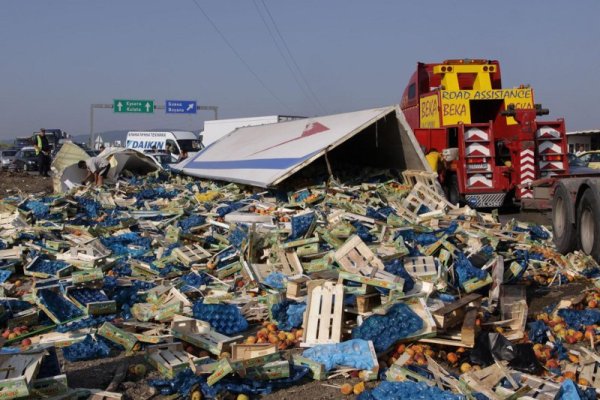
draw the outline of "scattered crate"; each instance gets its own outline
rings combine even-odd
[[[147,347],[146,360],[157,369],[162,376],[169,379],[172,379],[181,371],[191,367],[194,371],[196,365],[203,363],[209,357],[198,358],[184,351],[182,343],[171,343],[169,344],[151,346]]]
[[[478,294],[469,294],[456,301],[441,308],[433,312],[433,317],[435,320],[438,327],[443,330],[446,330],[460,324],[464,319],[467,312],[467,307],[471,306],[472,307],[478,308],[481,301],[482,296]]]
[[[268,343],[263,343],[259,344],[231,344],[231,359],[234,361],[251,359],[257,357],[263,356],[276,353],[278,351],[276,345]]]
[[[300,346],[307,347],[322,344],[339,343],[341,339],[341,329],[343,314],[343,302],[344,290],[342,284],[334,284],[330,281],[325,283],[316,285],[309,285],[307,299],[308,297],[307,307],[304,317],[304,324],[303,341]]]
[[[172,254],[180,261],[186,266],[190,267],[210,258],[211,254],[201,246],[197,244],[192,244],[190,245],[184,246],[173,249]]]
[[[436,266],[434,257],[430,256],[419,256],[417,257],[405,257],[403,260],[404,267],[409,275],[418,279],[430,281],[436,280],[439,276],[438,270]]]
[[[506,377],[504,370],[497,364],[492,364],[490,366],[477,371],[470,371],[461,375],[460,378],[474,391],[482,393],[491,400],[502,400],[502,397],[499,396],[492,390],[500,381]]]
[[[241,336],[229,337],[221,334],[211,329],[210,324],[204,321],[179,315],[175,315],[171,323],[171,330],[174,337],[198,347],[218,356],[224,351],[228,350],[232,343],[236,342],[242,338]]]
[[[9,355],[11,354],[0,354],[0,393],[3,393],[1,399],[11,399],[24,397],[30,395],[30,384],[37,375],[44,356],[44,352],[37,352],[39,353]]]
[[[374,278],[382,280],[386,280],[392,283],[399,282],[400,278],[384,270],[384,264],[358,236],[354,235],[348,239],[344,245],[336,251],[334,256],[336,261],[342,269],[353,274]]]
[[[502,285],[501,290],[500,305],[501,319],[510,321],[508,328],[503,333],[506,338],[510,340],[518,340],[524,337],[527,319],[528,309],[526,298],[526,291],[525,286],[513,285]]]

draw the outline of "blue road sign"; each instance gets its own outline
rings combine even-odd
[[[195,114],[197,109],[197,105],[196,101],[178,100],[166,100],[165,109],[166,113],[187,114]]]

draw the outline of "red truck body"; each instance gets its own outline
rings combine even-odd
[[[441,177],[451,202],[462,200],[475,207],[498,207],[508,203],[520,202],[533,197],[531,182],[554,175],[568,173],[567,147],[564,120],[540,121],[537,116],[549,113],[534,103],[533,90],[527,86],[505,89],[501,85],[501,73],[498,61],[482,60],[447,60],[440,63],[419,63],[404,92],[400,105],[419,142],[428,151],[434,148],[445,155],[447,167]]]

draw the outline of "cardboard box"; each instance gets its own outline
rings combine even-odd
[[[124,347],[127,352],[132,352],[137,342],[137,338],[132,334],[116,327],[109,322],[105,322],[98,331],[98,334],[113,342],[118,344]]]
[[[109,300],[106,294],[103,290],[99,289],[68,287],[67,290],[67,297],[84,312],[88,315],[98,315],[115,314],[117,310],[117,305],[115,300]],[[78,300],[76,294],[79,290],[85,290],[94,294],[101,300],[84,303]]]
[[[13,399],[28,396],[30,392],[29,386],[37,375],[44,356],[44,352],[20,354],[0,354],[0,400]]]
[[[228,350],[231,344],[241,339],[243,336],[230,337],[220,334],[210,328],[210,324],[206,322],[192,318],[176,315],[171,323],[171,330],[174,337],[208,351],[213,354],[218,356],[224,351]]]

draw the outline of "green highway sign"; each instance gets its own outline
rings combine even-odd
[[[113,102],[113,109],[115,113],[154,113],[154,100],[135,100],[115,99]]]

